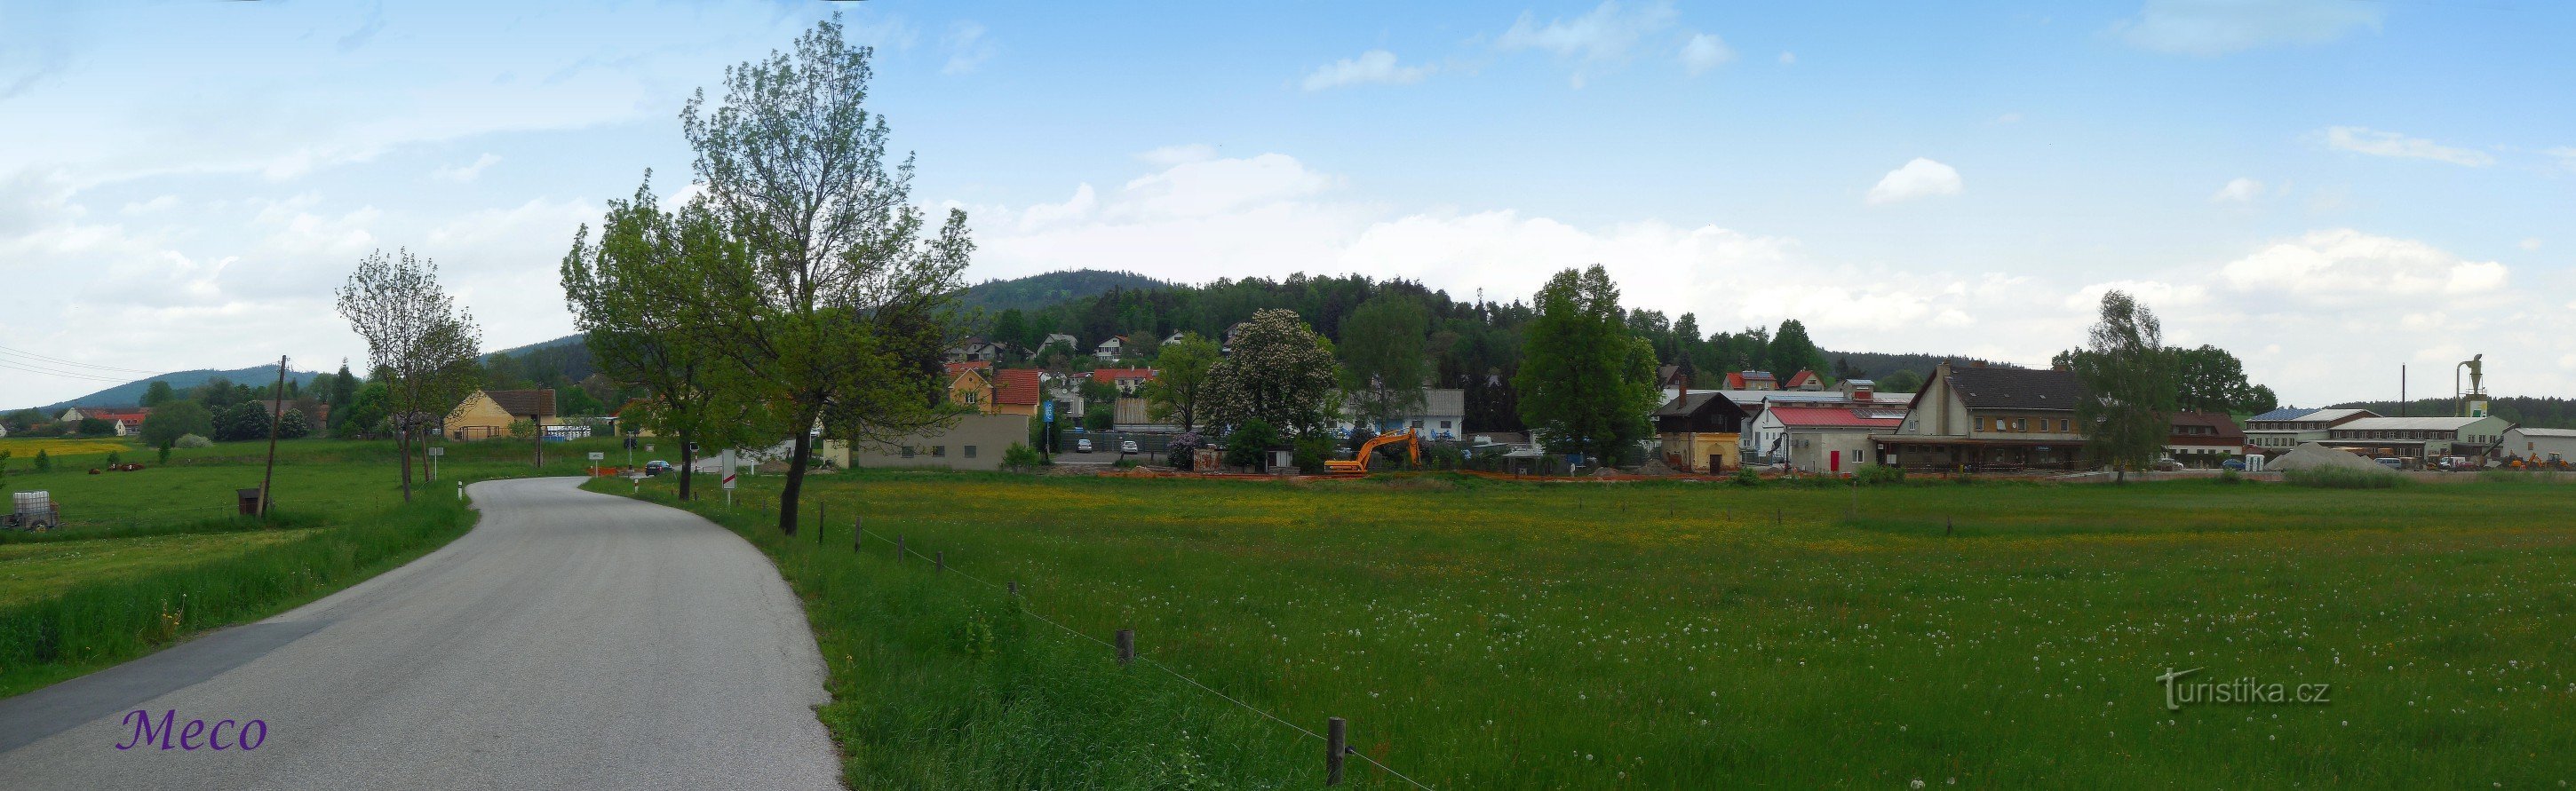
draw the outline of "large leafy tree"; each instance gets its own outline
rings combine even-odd
[[[1424,379],[1432,373],[1424,351],[1429,316],[1419,301],[1403,294],[1386,294],[1368,300],[1343,321],[1337,348],[1342,361],[1343,385],[1355,413],[1371,428],[1408,414],[1425,403]]]
[[[1614,463],[1631,454],[1648,431],[1648,414],[1656,407],[1660,394],[1653,382],[1656,362],[1651,344],[1632,335],[1622,319],[1617,288],[1600,264],[1584,270],[1567,269],[1552,277],[1536,298],[1539,314],[1527,330],[1523,360],[1514,384],[1519,393],[1519,414],[1543,445],[1554,452],[1575,452]]]
[[[719,268],[739,265],[750,256],[744,246],[726,234],[704,204],[692,204],[676,214],[664,210],[649,186],[650,173],[631,200],[610,200],[595,243],[584,225],[559,269],[568,304],[598,367],[617,380],[641,386],[645,396],[623,416],[632,427],[643,427],[679,440],[679,497],[691,500],[698,446],[730,445],[747,438],[741,391],[726,375],[736,368],[713,347],[726,341],[676,305],[703,304]]]
[[[2240,360],[2225,350],[2209,344],[2193,349],[2174,348],[2177,368],[2177,404],[2180,409],[2195,411],[2256,413],[2269,411],[2277,406],[2277,398],[2267,386],[2250,384]]]
[[[2162,345],[2160,323],[2154,313],[2125,292],[2114,290],[2103,294],[2098,319],[2089,332],[2087,345],[2071,354],[2071,367],[2087,391],[2077,405],[2077,416],[2088,434],[2088,449],[2096,458],[2116,469],[2123,481],[2128,470],[2145,468],[2156,460],[2170,431],[2169,415],[2176,410],[2176,356]]]
[[[1210,367],[1205,395],[1209,424],[1241,428],[1257,419],[1278,431],[1294,434],[1317,432],[1328,426],[1338,379],[1336,363],[1328,342],[1302,321],[1296,312],[1282,309],[1268,309],[1257,312],[1231,343],[1232,353]]]
[[[1203,404],[1210,372],[1222,356],[1216,342],[1188,332],[1178,341],[1162,346],[1154,360],[1155,377],[1145,385],[1142,395],[1147,401],[1149,418],[1159,423],[1177,422],[1185,433],[1194,431],[1204,412]]]
[[[682,117],[707,213],[746,254],[712,258],[702,300],[687,306],[691,320],[723,340],[711,347],[738,370],[747,398],[791,434],[792,452],[779,503],[779,529],[793,535],[815,427],[832,436],[863,442],[913,433],[955,417],[940,399],[939,361],[951,340],[961,275],[972,253],[964,211],[952,209],[934,230],[910,196],[911,158],[888,164],[889,126],[866,108],[872,50],[847,44],[837,15],[799,37],[790,51],[726,69],[722,104],[710,107],[702,90],[688,101]]]
[[[390,257],[379,250],[362,259],[338,294],[338,310],[367,342],[370,356],[380,374],[370,385],[385,385],[384,407],[392,421],[402,461],[400,474],[404,499],[409,502],[413,472],[412,445],[436,418],[447,414],[471,391],[480,371],[475,363],[481,338],[470,312],[459,310],[438,282],[435,263],[404,250]]]
[[[140,405],[147,408],[157,407],[165,403],[175,400],[177,396],[171,385],[164,381],[155,380],[149,383],[145,392],[140,401]]]
[[[215,433],[212,415],[201,405],[193,401],[177,400],[163,403],[152,410],[143,420],[142,435],[147,446],[157,448],[170,448],[178,438],[190,434],[210,436]]]
[[[1810,339],[1800,320],[1790,319],[1784,321],[1766,347],[1766,364],[1784,386],[1790,377],[1800,370],[1826,371],[1827,365],[1823,351]]]
[[[257,402],[244,402],[227,407],[214,416],[214,440],[229,442],[267,439],[270,428],[270,418],[267,406]]]

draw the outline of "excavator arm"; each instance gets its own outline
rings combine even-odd
[[[1420,466],[1420,445],[1414,430],[1409,428],[1400,432],[1389,432],[1374,438],[1363,444],[1352,460],[1332,460],[1326,462],[1328,472],[1347,474],[1365,474],[1368,469],[1368,464],[1376,450],[1390,443],[1401,442],[1405,443],[1409,461],[1416,466]]]

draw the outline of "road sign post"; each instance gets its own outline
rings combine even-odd
[[[738,473],[734,450],[728,449],[718,453],[718,464],[722,470],[721,487],[726,493],[728,508],[733,505],[733,492],[736,487]]]
[[[437,478],[437,471],[438,463],[444,452],[444,447],[433,446],[426,449],[426,453],[430,461],[430,468],[428,480],[434,482]]]
[[[590,465],[591,469],[591,476],[596,477],[597,471],[600,465],[596,462],[604,461],[605,456],[604,452],[593,451],[587,454],[588,458],[593,464]]]
[[[1039,444],[1042,461],[1051,463],[1051,455],[1055,438],[1054,426],[1055,422],[1055,402],[1051,399],[1044,399],[1042,403],[1042,433]]]

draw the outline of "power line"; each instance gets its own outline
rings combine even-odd
[[[24,367],[4,358],[0,358],[0,368],[35,374],[104,382],[123,383],[129,381],[122,377],[111,377],[58,371],[29,367]]]
[[[0,346],[0,353],[13,354],[48,363],[112,372],[148,375],[155,375],[166,372],[91,364],[51,357],[5,346]]]

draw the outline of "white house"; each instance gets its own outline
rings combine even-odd
[[[2380,417],[2374,413],[2361,409],[2305,409],[2292,407],[2277,409],[2248,418],[2244,425],[2248,444],[2260,448],[2268,455],[2282,455],[2303,444],[2327,440],[2334,428],[2357,420]]]
[[[1041,353],[1048,347],[1060,345],[1070,353],[1078,353],[1079,343],[1074,336],[1062,333],[1050,333],[1041,343],[1039,349]]]
[[[1113,361],[1121,358],[1125,350],[1126,340],[1125,336],[1113,336],[1099,343],[1093,355],[1098,359],[1105,361]]]
[[[1463,388],[1428,388],[1423,391],[1424,399],[1420,405],[1393,420],[1382,422],[1373,428],[1380,432],[1413,429],[1424,439],[1458,439],[1462,437],[1465,423]],[[1346,405],[1344,415],[1336,424],[1336,429],[1346,435],[1364,430],[1355,406]]]
[[[2503,458],[2533,461],[2576,461],[2576,429],[2516,427],[2503,432],[2502,452]]]

